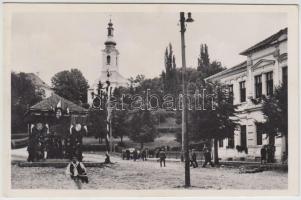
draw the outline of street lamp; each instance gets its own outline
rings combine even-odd
[[[182,60],[182,74],[183,94],[183,99],[182,104],[183,102],[182,115],[182,153],[184,150],[185,170],[185,187],[189,187],[191,186],[190,181],[190,170],[189,147],[189,139],[187,129],[187,106],[186,99],[187,95],[186,74],[186,66],[185,45],[185,39],[184,34],[186,30],[185,23],[189,23],[194,21],[191,16],[191,15],[190,11],[188,14],[188,18],[186,20],[184,12],[180,12],[181,40]]]

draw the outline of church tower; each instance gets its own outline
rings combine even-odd
[[[102,68],[100,72],[100,76],[94,83],[90,88],[88,91],[87,100],[87,102],[91,105],[93,100],[93,96],[98,93],[98,86],[99,82],[100,82],[105,85],[106,81],[110,81],[110,85],[113,89],[120,86],[127,86],[127,81],[123,76],[119,74],[119,52],[116,47],[117,43],[115,41],[113,37],[114,35],[114,30],[112,22],[110,18],[107,29],[107,38],[105,42],[104,43],[105,47],[102,51]],[[110,75],[108,78],[108,74]]]
[[[110,19],[107,30],[107,39],[104,44],[105,44],[105,49],[102,50],[102,58],[103,62],[102,67],[103,65],[102,72],[103,72],[111,71],[109,72],[117,71],[118,73],[118,59],[119,53],[117,49],[116,48],[116,42],[114,41],[113,34],[114,31],[113,24]]]

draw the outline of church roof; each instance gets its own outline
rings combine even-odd
[[[127,83],[127,79],[123,77],[120,73],[116,71],[112,71],[111,74],[110,79],[109,77],[110,82],[114,84],[121,85],[125,86]],[[101,75],[95,82],[92,87],[95,88],[97,87],[97,85],[99,82],[100,81],[103,83],[108,80],[107,73],[106,71],[102,71]]]

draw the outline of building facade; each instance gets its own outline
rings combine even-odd
[[[270,138],[263,132],[261,123],[266,120],[262,112],[262,103],[261,98],[263,95],[268,96],[274,92],[276,86],[279,86],[282,82],[287,81],[287,27],[242,52],[239,54],[246,56],[246,61],[235,66],[207,78],[206,81],[211,82],[219,82],[229,86],[229,91],[233,96],[233,104],[237,105],[237,121],[239,125],[235,131],[233,137],[224,139],[219,141],[219,157],[222,159],[232,159],[243,158],[253,160],[260,159],[261,154],[260,151],[263,145],[272,143],[275,147],[275,161],[281,161],[285,150],[285,138],[280,133],[274,138]]]
[[[127,85],[127,81],[119,72],[119,52],[116,47],[117,43],[115,41],[113,37],[114,27],[113,29],[113,24],[110,19],[108,24],[107,33],[107,38],[104,44],[106,46],[105,47],[102,51],[102,68],[100,71],[100,75],[98,79],[94,81],[93,85],[88,89],[87,100],[87,102],[91,105],[92,103],[94,94],[97,94],[98,90],[98,86],[100,82],[102,84],[105,86],[106,82],[108,81],[110,82],[110,86],[111,88],[115,88],[121,86],[125,86]]]

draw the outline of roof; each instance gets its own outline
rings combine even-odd
[[[61,102],[61,107],[63,110],[67,110],[67,107],[72,115],[72,113],[87,113],[88,111],[88,110],[66,99],[54,93],[52,93],[51,96],[45,99],[30,107],[30,111],[50,111],[57,107],[58,103]]]
[[[240,55],[246,55],[253,52],[257,51],[264,48],[269,45],[273,42],[277,40],[281,35],[286,34],[287,34],[287,30],[289,29],[285,28],[283,29],[282,29],[276,33],[267,38],[256,44],[247,49],[240,53]]]
[[[101,75],[100,76],[94,83],[92,86],[92,88],[98,87],[97,86],[100,80],[103,83],[109,79],[111,83],[120,85],[124,85],[124,87],[127,83],[128,82],[127,79],[124,78],[120,73],[116,71],[112,71],[110,76],[108,79],[107,74],[107,72],[106,71],[102,71]]]
[[[52,88],[47,84],[37,75],[33,73],[26,73],[27,78],[32,81],[32,83],[36,86],[45,88],[50,89]]]
[[[247,61],[243,61],[245,62],[239,63],[239,64],[232,67],[224,70],[220,72],[206,78],[205,79],[206,81],[209,80],[219,77],[220,77],[227,74],[234,73],[236,71],[243,70],[247,68]]]

